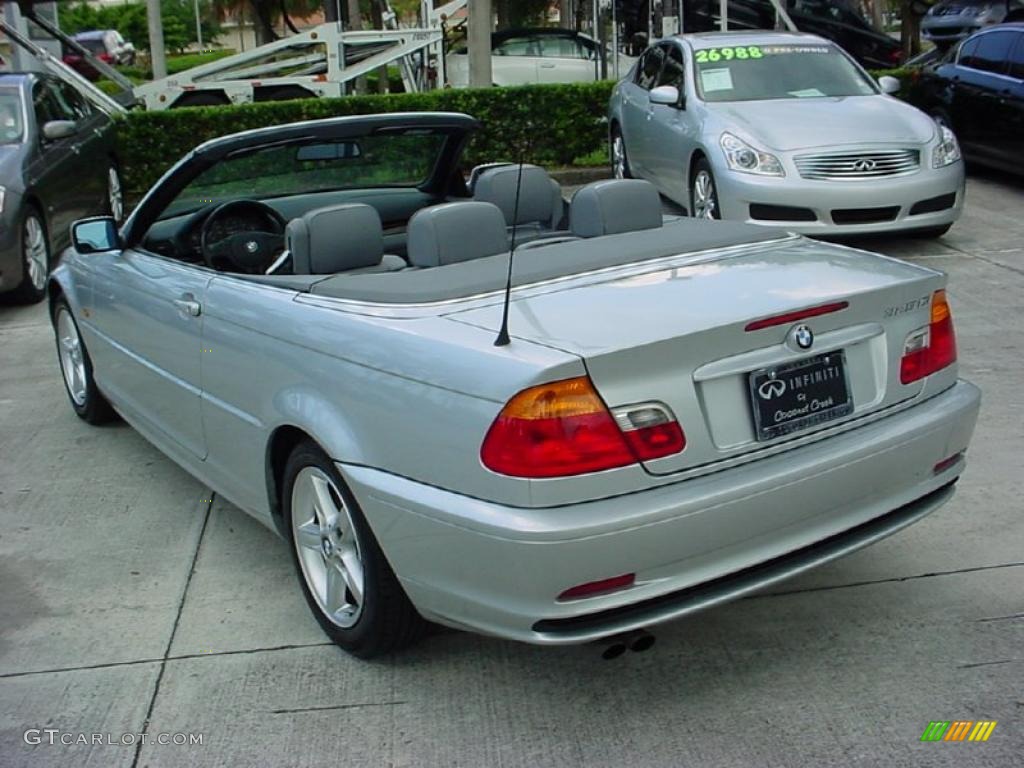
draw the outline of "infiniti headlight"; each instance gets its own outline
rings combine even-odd
[[[941,168],[961,160],[961,152],[958,143],[954,134],[947,126],[939,125],[939,142],[932,152],[932,164],[933,168]]]
[[[784,176],[785,172],[779,159],[773,155],[756,149],[740,139],[729,133],[723,133],[720,140],[721,146],[725,154],[729,169],[740,172],[768,176]]]

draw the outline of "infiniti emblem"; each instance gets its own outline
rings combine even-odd
[[[813,331],[806,325],[802,324],[795,327],[791,332],[791,339],[795,342],[796,346],[803,350],[809,349],[813,345],[814,339]]]
[[[769,400],[780,396],[784,394],[787,388],[785,381],[778,379],[768,379],[758,386],[758,393],[762,400]]]
[[[246,243],[246,250],[250,253],[255,253],[259,248],[258,244],[255,240],[251,240]]]
[[[853,164],[853,168],[860,172],[866,172],[875,170],[876,166],[876,161],[869,158],[862,158],[857,160]]]

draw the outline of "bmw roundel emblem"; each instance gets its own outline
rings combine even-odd
[[[804,350],[809,349],[813,345],[814,337],[813,333],[810,328],[806,325],[801,324],[792,331],[792,338],[800,349]]]

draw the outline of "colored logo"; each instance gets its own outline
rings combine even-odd
[[[919,741],[931,742],[938,741],[959,742],[964,741],[983,742],[988,740],[997,725],[997,721],[930,721]]]

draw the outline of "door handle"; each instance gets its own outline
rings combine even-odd
[[[555,68],[557,64],[551,63],[542,63],[538,65],[542,68],[548,69]]]
[[[196,300],[192,294],[184,294],[182,297],[173,301],[174,306],[181,312],[186,315],[194,317],[198,317],[201,313],[201,304]]]

